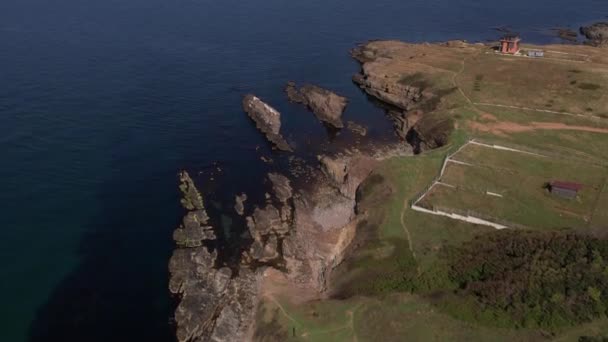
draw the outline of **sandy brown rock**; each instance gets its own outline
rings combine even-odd
[[[254,95],[246,95],[243,100],[243,109],[255,123],[257,127],[278,150],[293,152],[292,148],[283,137],[280,132],[281,124],[281,115],[278,111],[267,104]]]
[[[287,177],[277,173],[269,173],[268,177],[272,184],[274,194],[279,201],[284,203],[293,196],[293,190],[291,186],[290,181]]]
[[[319,161],[322,169],[329,177],[334,184],[339,185],[343,184],[346,178],[347,174],[347,160],[340,158],[334,158],[327,156],[318,156]]]
[[[295,83],[289,82],[286,88],[286,92],[290,101],[306,105],[316,116],[320,120],[336,128],[343,128],[344,126],[341,117],[347,105],[347,99],[333,92],[314,85],[305,85],[298,89]]]

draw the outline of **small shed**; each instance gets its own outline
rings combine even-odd
[[[539,58],[545,57],[544,56],[544,51],[542,50],[528,50],[527,53],[528,57]]]
[[[562,198],[573,199],[577,197],[579,192],[582,190],[583,186],[582,184],[572,182],[562,181],[552,181],[549,185],[549,189],[551,193]]]

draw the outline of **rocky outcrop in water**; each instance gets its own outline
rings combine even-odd
[[[252,323],[254,311],[257,304],[261,276],[247,268],[241,268],[235,277],[229,267],[216,268],[217,252],[205,247],[205,241],[216,239],[212,227],[208,225],[208,219],[201,196],[187,172],[181,172],[180,177],[180,189],[183,195],[182,203],[188,211],[184,218],[182,225],[175,230],[174,237],[178,247],[174,252],[169,263],[170,280],[169,288],[172,293],[179,296],[179,304],[175,312],[175,321],[177,325],[176,337],[178,341],[238,341],[246,339]]]
[[[578,40],[578,32],[572,29],[568,28],[563,28],[559,27],[561,28],[554,28],[550,30],[556,35],[556,36],[560,38],[564,41],[572,43],[576,43]]]
[[[262,101],[257,97],[253,95],[246,95],[243,100],[243,109],[255,123],[257,127],[276,148],[282,151],[293,152],[292,148],[283,137],[280,132],[281,124],[281,115],[278,111]]]
[[[243,216],[245,211],[244,204],[244,203],[248,198],[246,194],[244,192],[243,194],[235,196],[235,204],[234,208],[238,215]]]
[[[586,26],[580,28],[580,32],[587,38],[587,43],[594,46],[601,47],[608,47],[608,22],[600,22],[592,25]]]
[[[300,103],[306,105],[316,116],[319,120],[328,124],[336,128],[343,128],[344,126],[341,117],[345,109],[348,102],[346,98],[338,95],[328,90],[312,85],[305,85],[298,89],[294,82],[289,82],[286,88],[286,92],[288,97],[291,102]]]
[[[364,126],[356,123],[352,121],[348,121],[347,124],[347,128],[354,133],[355,133],[361,136],[366,136],[367,134],[367,128]]]

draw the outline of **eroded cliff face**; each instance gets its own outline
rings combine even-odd
[[[352,240],[356,232],[356,223],[358,219],[355,213],[357,188],[371,172],[377,163],[372,157],[356,154],[357,155],[319,156],[320,166],[317,184],[309,191],[302,191],[299,197],[294,201],[295,211],[294,223],[295,231],[285,242],[284,254],[288,271],[287,276],[296,284],[314,289],[322,297],[328,286],[329,273],[341,262],[344,250]]]
[[[442,97],[452,92],[454,88],[439,88],[426,80],[422,69],[418,70],[411,60],[418,57],[413,49],[414,45],[400,42],[388,41],[382,42],[371,42],[353,49],[350,54],[362,64],[361,72],[353,76],[353,80],[363,91],[376,100],[384,108],[393,121],[396,134],[402,139],[408,141],[417,152],[441,146],[447,142],[447,138],[453,130],[453,121],[447,116],[427,115],[437,111],[441,104]]]

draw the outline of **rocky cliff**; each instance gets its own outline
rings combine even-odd
[[[414,148],[416,152],[441,146],[446,142],[453,129],[453,124],[451,118],[434,115],[427,115],[436,111],[440,107],[442,97],[452,92],[454,89],[437,87],[427,80],[422,72],[416,70],[414,62],[408,62],[419,56],[410,52],[411,44],[389,41],[373,42],[359,46],[351,51],[351,55],[361,63],[361,71],[353,76],[353,80],[363,91],[376,100],[379,105],[385,109],[394,123],[395,132],[400,138],[408,141]],[[459,47],[467,44],[461,41]]]
[[[608,22],[599,22],[601,23],[596,23],[588,26],[584,26],[580,28],[581,33],[587,38],[587,43],[594,46],[601,47],[608,47]]]

